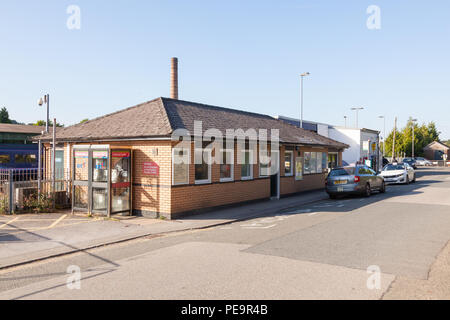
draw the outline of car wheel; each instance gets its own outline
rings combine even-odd
[[[414,175],[412,182],[413,183],[417,182],[416,181],[416,175]]]
[[[371,188],[369,184],[367,184],[365,189],[365,193],[364,196],[366,197],[370,197],[372,193],[372,192]]]
[[[385,193],[386,191],[386,186],[385,182],[382,182],[382,187],[381,185],[380,193]]]
[[[330,199],[336,199],[337,197],[337,196],[333,194],[329,194]]]

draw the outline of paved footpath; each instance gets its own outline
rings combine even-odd
[[[253,218],[204,229],[191,230],[140,239],[85,251],[24,266],[0,271],[0,299],[418,299],[450,299],[449,273],[450,201],[447,195],[450,188],[450,170],[429,169],[419,170],[416,184],[389,187],[386,194],[375,194],[370,198],[351,197],[333,201],[328,199],[296,205],[292,198],[292,205],[265,211],[263,203]],[[67,273],[75,268],[81,271],[79,289],[66,286],[72,275]]]

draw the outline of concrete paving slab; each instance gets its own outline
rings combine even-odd
[[[69,290],[66,285],[68,276],[61,277],[0,293],[0,299],[54,299],[58,300],[97,299],[217,299],[223,300],[243,299],[380,299],[394,279],[394,275],[380,274],[380,288],[369,289],[367,283],[371,274],[364,271],[341,267],[244,252],[249,246],[232,244],[188,242],[118,262],[120,266],[116,267],[109,265],[94,268],[82,274],[81,290]]]

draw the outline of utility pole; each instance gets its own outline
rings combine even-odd
[[[393,134],[393,138],[392,155],[392,161],[390,162],[394,162],[395,156],[395,151],[396,135],[397,121],[397,117],[395,117],[394,130]]]
[[[417,119],[411,119],[412,123],[412,156],[413,160],[415,156],[415,124],[417,121]]]

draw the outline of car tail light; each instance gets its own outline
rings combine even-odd
[[[359,176],[355,176],[354,181],[355,183],[359,183],[360,181],[360,177]]]

